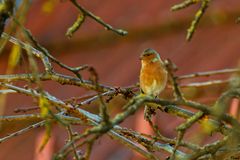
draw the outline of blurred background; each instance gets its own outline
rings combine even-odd
[[[186,31],[190,24],[199,5],[194,5],[186,9],[175,12],[170,11],[171,6],[182,1],[178,0],[167,1],[161,0],[153,0],[149,1],[143,0],[103,0],[79,1],[80,4],[116,28],[121,28],[128,31],[128,35],[122,37],[110,31],[106,31],[103,27],[88,17],[79,30],[69,40],[64,34],[78,16],[78,11],[69,1],[63,0],[34,0],[31,5],[27,14],[25,25],[43,46],[47,48],[51,53],[64,63],[73,66],[78,66],[84,64],[88,64],[92,66],[97,70],[101,83],[118,87],[128,86],[137,83],[139,74],[140,66],[139,56],[144,49],[148,48],[152,48],[158,51],[163,59],[171,59],[178,67],[177,75],[181,75],[203,71],[217,70],[227,68],[233,68],[238,66],[240,55],[240,39],[239,35],[240,31],[240,25],[235,23],[236,18],[240,15],[240,1],[234,0],[224,0],[212,1],[206,13],[201,20],[196,32],[190,42],[185,42]],[[39,159],[46,160],[65,143],[66,134],[63,128],[59,127],[55,127],[51,140],[43,153],[39,155],[36,149],[42,135],[43,129],[35,129],[22,135],[11,139],[5,142],[0,145],[0,159],[12,160],[19,159],[26,160]],[[142,159],[126,147],[104,135],[95,145],[91,157],[92,160],[117,160]],[[45,89],[60,99],[65,99],[90,93],[86,90],[72,86],[62,86],[53,82],[44,82]],[[15,94],[7,96],[5,105],[1,105],[1,112],[5,115],[14,115],[14,108],[28,107],[34,104],[30,97]],[[172,138],[176,135],[174,129],[182,120],[164,113],[157,112],[156,120],[163,135]],[[204,103],[211,104],[226,86],[219,86],[211,89],[191,92],[191,96],[196,100]],[[130,128],[146,133],[152,132],[146,123],[143,119],[143,111],[141,110],[123,122],[122,126]],[[7,69],[7,64],[11,45],[9,44],[0,56],[0,74],[5,74]],[[31,122],[24,122],[20,124],[12,124],[11,128],[2,125],[0,133],[1,137],[11,132],[20,126],[28,125]],[[110,103],[110,110],[112,114],[119,112],[121,106],[125,103],[123,99],[117,98]],[[27,68],[19,66],[15,71],[17,73],[25,73]],[[95,114],[98,110],[93,103],[90,109]],[[66,74],[70,73],[56,66],[58,71]],[[228,78],[228,77],[216,76],[212,79],[219,79]],[[84,72],[83,75],[87,79],[89,75]],[[215,138],[208,138],[205,142],[213,140]],[[202,130],[197,125],[194,129]],[[204,82],[207,78],[197,80]],[[82,128],[76,128],[77,132]],[[195,136],[190,136],[193,140]]]

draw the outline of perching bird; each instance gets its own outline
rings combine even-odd
[[[149,49],[144,50],[144,51],[140,57],[141,61],[140,81],[140,88],[143,94],[145,94],[149,96],[157,97],[164,89],[166,85],[168,75],[163,62],[161,59],[159,54],[154,50],[149,48]],[[154,113],[154,109],[149,106],[145,106],[144,113],[144,117],[146,120],[150,120],[151,116]]]

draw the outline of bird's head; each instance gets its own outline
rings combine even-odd
[[[157,62],[157,61],[161,60],[160,57],[160,56],[157,51],[154,50],[150,48],[149,48],[145,50],[143,50],[145,51],[141,54],[140,59],[142,62],[151,63]]]

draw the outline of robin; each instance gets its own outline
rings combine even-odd
[[[148,96],[157,97],[164,89],[166,85],[167,81],[168,74],[163,62],[160,57],[159,53],[154,50],[150,48],[145,50],[144,51],[140,56],[141,62],[140,81],[140,88],[142,93],[148,95]],[[144,116],[145,120],[149,120],[151,119],[151,115],[155,113],[155,110],[149,106],[145,106],[144,112]]]

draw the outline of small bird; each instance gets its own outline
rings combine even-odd
[[[165,87],[167,82],[168,74],[163,62],[161,59],[159,53],[154,50],[150,48],[145,50],[144,51],[140,57],[141,62],[140,81],[140,88],[142,93],[147,95],[150,96],[157,97],[163,91]],[[155,110],[149,106],[145,106],[144,112],[144,116],[145,120],[149,120],[151,119],[151,115],[155,113]]]

